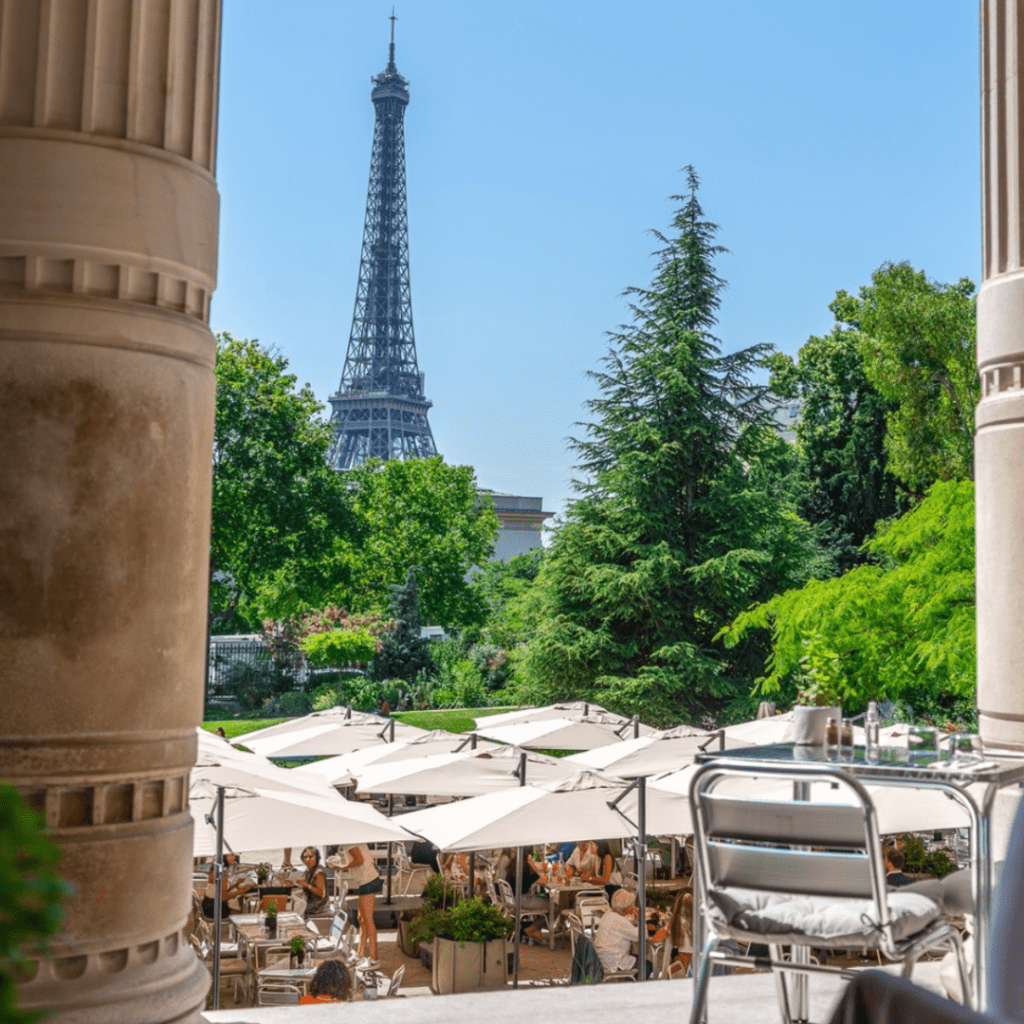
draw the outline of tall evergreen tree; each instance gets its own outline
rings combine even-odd
[[[429,648],[429,641],[421,636],[422,618],[415,569],[409,568],[404,585],[393,587],[390,609],[395,621],[394,629],[385,635],[381,649],[371,662],[371,673],[376,680],[397,679],[411,681],[419,671],[428,668],[432,663]]]
[[[716,712],[751,688],[760,657],[752,647],[727,653],[712,641],[717,630],[752,600],[808,577],[812,533],[757,471],[777,456],[777,441],[768,422],[764,389],[751,383],[750,374],[769,349],[765,344],[723,356],[713,330],[724,284],[715,268],[717,226],[706,220],[697,197],[699,182],[693,168],[686,168],[688,190],[673,220],[674,237],[654,232],[661,245],[652,287],[626,289],[632,321],[609,334],[611,344],[602,369],[591,374],[601,393],[587,405],[595,418],[572,444],[585,477],[576,484],[579,495],[556,534],[537,581],[535,632],[519,658],[520,678],[551,696],[597,695],[614,706],[666,722]]]

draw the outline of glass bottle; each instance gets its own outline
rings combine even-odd
[[[827,721],[825,732],[825,754],[829,759],[833,759],[839,755],[839,743],[840,739],[839,726],[836,718],[830,717]]]
[[[865,749],[866,757],[870,760],[877,760],[880,743],[880,722],[877,703],[870,700],[865,717]]]

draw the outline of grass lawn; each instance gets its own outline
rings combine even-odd
[[[290,720],[286,718],[246,719],[236,719],[232,718],[225,720],[214,720],[202,722],[202,728],[212,733],[219,727],[223,728],[228,739],[254,731],[272,726]]]
[[[430,730],[442,729],[455,733],[467,733],[473,730],[475,717],[503,713],[514,708],[496,708],[401,712],[394,714],[395,719],[411,725]],[[232,718],[224,720],[213,720],[202,723],[202,727],[212,733],[219,727],[223,728],[228,739],[291,720],[287,718],[246,719]]]
[[[430,730],[442,729],[454,733],[468,733],[474,729],[476,717],[504,713],[515,708],[503,707],[499,708],[465,709],[401,712],[395,713],[393,717],[407,724]]]

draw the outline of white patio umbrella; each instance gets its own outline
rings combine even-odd
[[[489,727],[502,727],[506,725],[540,721],[553,718],[584,719],[597,715],[604,716],[622,726],[629,725],[632,729],[633,719],[608,711],[598,704],[583,701],[554,703],[546,706],[520,709],[491,716],[485,716],[475,719],[478,731],[485,725]],[[651,727],[639,722],[639,733],[643,735],[656,731]],[[623,735],[632,736],[632,732],[626,731]]]
[[[592,716],[586,719],[575,720],[563,718],[555,718],[494,727],[487,725],[484,719],[478,731],[487,738],[527,749],[573,750],[577,751],[588,750],[613,743],[621,743],[624,738],[616,730],[622,727],[616,722],[603,716]]]
[[[608,805],[630,789],[627,781],[589,771],[580,771],[559,782],[518,787],[406,814],[401,817],[402,825],[450,853],[514,846],[529,846],[569,840],[619,838],[637,835],[637,797],[634,789],[614,809]],[[646,834],[677,835],[692,832],[688,801],[675,792],[647,790]]]
[[[245,745],[256,752],[273,759],[284,760],[343,754],[387,742],[408,741],[423,735],[426,731],[397,721],[374,716],[374,721],[365,723],[344,721],[314,725],[305,729],[256,740],[247,737]]]
[[[623,778],[631,778],[654,775],[679,769],[692,762],[695,755],[703,749],[719,749],[719,740],[717,734],[694,729],[688,726],[679,727],[615,744],[611,744],[564,758],[564,762],[586,768],[602,771]],[[727,739],[726,746],[741,746],[741,742]]]
[[[382,721],[381,716],[369,713],[357,711],[351,708],[339,706],[282,722],[235,738],[232,743],[250,746],[249,740],[262,740],[270,737],[303,730],[319,724],[336,724],[340,722],[367,723]]]
[[[877,812],[879,833],[886,834],[966,827],[971,823],[965,810],[943,793],[934,789],[864,783]],[[724,795],[732,794],[753,800],[775,801],[792,799],[792,783],[766,779],[725,779],[716,786],[715,792]],[[692,766],[649,780],[649,791],[665,791],[688,797],[690,785],[696,766]],[[829,783],[812,783],[809,799],[822,803],[853,804],[852,796],[847,789],[832,789]]]
[[[331,785],[341,787],[355,784],[355,772],[368,766],[403,761],[435,755],[457,753],[460,747],[464,750],[492,750],[500,748],[499,744],[465,734],[450,733],[443,730],[435,730],[408,742],[380,744],[300,766],[292,770],[325,777]]]
[[[633,784],[594,772],[582,771],[562,781],[541,786],[528,785],[404,815],[402,824],[445,851],[456,852],[512,846],[520,848],[517,863],[522,867],[524,847],[555,841],[618,838],[637,835],[641,849],[637,857],[642,865],[646,834],[679,834],[692,831],[688,800],[666,792],[646,791],[644,779]],[[638,871],[638,939],[645,934],[645,871]],[[518,942],[521,886],[517,884],[515,985],[518,979]]]
[[[519,772],[522,758],[526,758],[525,772],[528,783],[535,784],[551,783],[566,779],[578,771],[577,767],[566,764],[564,760],[524,751],[510,746],[492,745],[493,749],[450,753],[384,763],[379,761],[356,770],[357,792],[380,794],[411,794],[429,796],[476,796],[504,789],[518,788],[521,784]]]
[[[233,852],[304,845],[345,844],[372,842],[400,842],[410,839],[408,832],[367,804],[344,800],[335,790],[322,794],[232,786],[225,786],[224,840]],[[195,824],[193,846],[194,857],[216,854],[216,828],[206,820],[214,811],[218,785],[204,777],[199,777],[190,783],[190,810]]]

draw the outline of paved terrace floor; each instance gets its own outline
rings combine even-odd
[[[342,1009],[335,1005],[268,1008],[229,1007],[215,1012],[207,1011],[202,1018],[212,1024],[282,1024],[338,1024],[340,1010],[346,1018],[357,1017],[362,1024],[484,1024],[503,1021],[585,1021],[589,1024],[626,1024],[640,1020],[669,1024],[686,1024],[692,1001],[693,983],[689,980],[610,983],[598,986],[538,986],[542,979],[569,975],[569,950],[550,951],[544,947],[524,947],[520,989],[434,997],[429,991],[427,973],[417,962],[403,956],[391,942],[380,946],[381,969],[391,973],[400,962],[407,966],[401,991],[405,998],[350,1003]],[[781,1024],[774,981],[768,972],[713,978],[710,986],[708,1024]],[[839,978],[815,977],[810,980],[810,1021],[826,1022],[845,983]],[[937,961],[917,964],[912,980],[933,991],[940,992]],[[893,974],[899,967],[888,967]]]

